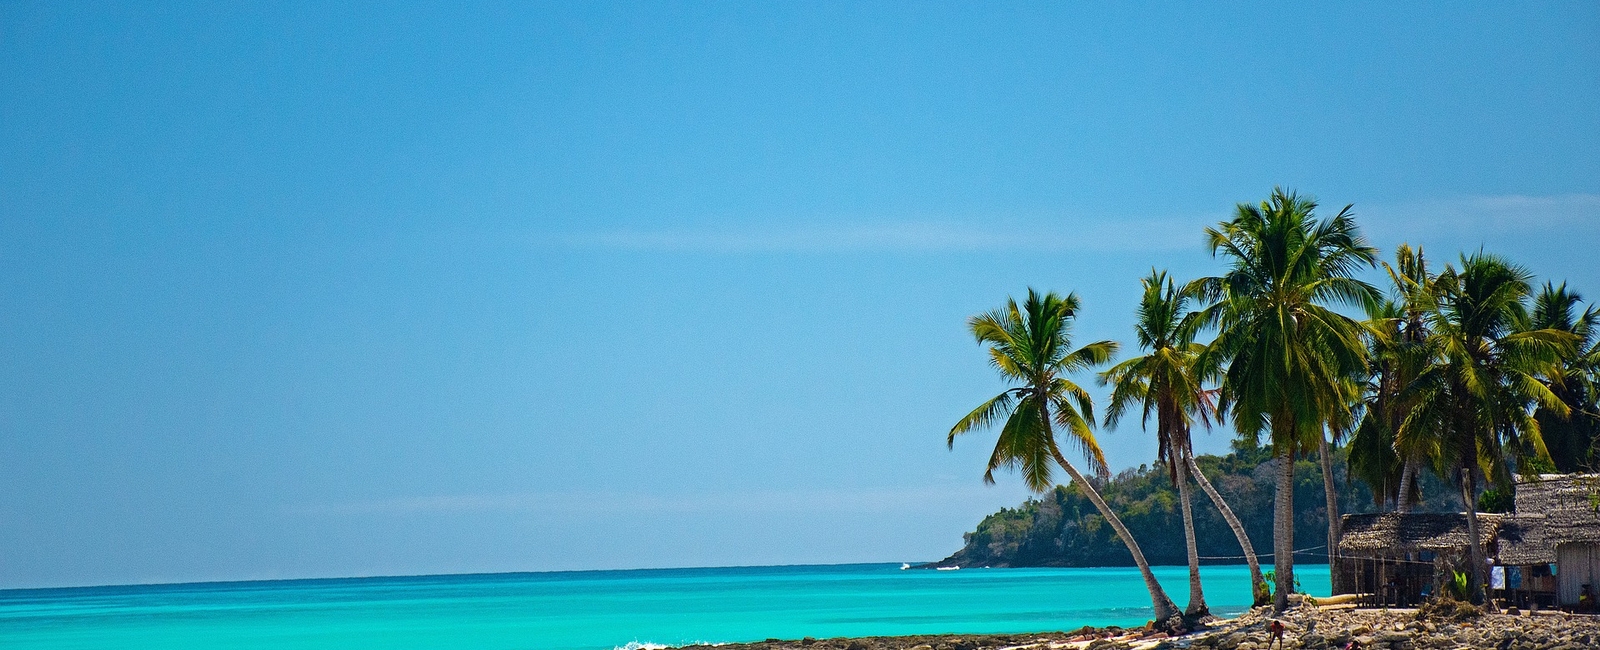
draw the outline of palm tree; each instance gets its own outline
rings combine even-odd
[[[1402,398],[1402,392],[1426,365],[1425,347],[1418,342],[1407,341],[1403,308],[1394,301],[1386,300],[1370,313],[1365,325],[1369,342],[1369,372],[1361,389],[1360,419],[1351,437],[1347,462],[1350,474],[1367,484],[1372,491],[1374,504],[1381,507],[1393,503],[1397,512],[1409,512],[1416,498],[1420,461],[1432,456],[1419,451],[1399,449],[1396,434],[1411,405]]]
[[[1600,310],[1593,304],[1579,313],[1580,294],[1567,289],[1566,285],[1554,286],[1547,282],[1535,299],[1529,329],[1552,329],[1571,333],[1576,340],[1575,352],[1564,357],[1555,376],[1547,379],[1551,389],[1571,411],[1570,417],[1562,417],[1541,407],[1535,414],[1557,472],[1575,472],[1593,468],[1596,461],[1596,443],[1600,441]]]
[[[989,460],[984,481],[992,484],[996,468],[1018,469],[1029,489],[1039,494],[1053,487],[1051,463],[1061,466],[1105,518],[1131,553],[1149,591],[1158,628],[1175,629],[1183,625],[1178,610],[1156,580],[1138,544],[1095,489],[1061,451],[1056,434],[1058,426],[1064,440],[1083,454],[1091,470],[1102,477],[1107,473],[1104,455],[1091,429],[1093,406],[1091,395],[1066,375],[1108,363],[1119,347],[1113,341],[1100,341],[1072,350],[1070,331],[1080,304],[1075,293],[1062,298],[1053,293],[1039,294],[1030,288],[1026,301],[1019,307],[1015,300],[1008,300],[1006,307],[972,317],[967,324],[979,343],[988,346],[991,363],[1007,381],[1016,384],[967,414],[950,430],[946,443],[952,447],[956,436],[1001,424],[999,437]]]
[[[1369,367],[1362,390],[1361,418],[1350,440],[1347,463],[1350,474],[1368,485],[1373,495],[1374,505],[1381,507],[1393,502],[1398,506],[1404,464],[1395,448],[1393,420],[1401,415],[1394,398],[1403,385],[1395,371],[1395,352],[1400,335],[1398,325],[1403,321],[1401,307],[1392,300],[1384,300],[1368,313],[1368,319],[1364,324],[1368,341]]]
[[[1233,219],[1206,230],[1212,253],[1230,258],[1231,268],[1225,275],[1194,281],[1189,290],[1214,303],[1201,312],[1203,321],[1218,328],[1217,337],[1196,362],[1203,368],[1221,368],[1224,363],[1221,399],[1226,413],[1241,434],[1252,440],[1268,431],[1279,469],[1274,511],[1275,609],[1284,610],[1293,587],[1293,472],[1297,454],[1313,445],[1328,423],[1350,421],[1347,383],[1365,367],[1365,351],[1358,322],[1329,308],[1329,303],[1367,307],[1378,300],[1377,289],[1352,277],[1359,268],[1373,265],[1377,253],[1362,237],[1347,207],[1329,220],[1315,218],[1316,201],[1277,189],[1260,205],[1240,204]]]
[[[1422,249],[1403,244],[1397,249],[1395,264],[1383,264],[1393,284],[1390,297],[1369,310],[1367,322],[1370,364],[1362,410],[1364,414],[1351,439],[1350,470],[1370,486],[1379,505],[1392,500],[1398,512],[1409,512],[1418,496],[1418,474],[1424,461],[1435,456],[1434,449],[1402,446],[1396,436],[1402,421],[1416,404],[1403,393],[1429,363],[1426,312],[1434,302],[1432,281]]]
[[[1206,480],[1193,459],[1190,431],[1196,419],[1209,428],[1215,405],[1195,370],[1194,361],[1203,347],[1194,341],[1188,304],[1191,298],[1180,291],[1164,271],[1153,271],[1143,282],[1143,292],[1135,326],[1138,343],[1148,353],[1119,363],[1101,374],[1100,384],[1113,386],[1105,420],[1106,426],[1115,427],[1126,412],[1137,404],[1142,411],[1142,422],[1148,427],[1150,414],[1155,413],[1159,460],[1167,465],[1170,480],[1179,491],[1189,566],[1190,599],[1184,615],[1194,621],[1209,615],[1200,579],[1198,550],[1196,545],[1189,484],[1190,471],[1221,511],[1239,539],[1251,571],[1252,590],[1258,604],[1264,603],[1268,592],[1255,553],[1236,516]]]
[[[1499,257],[1481,253],[1462,257],[1460,270],[1447,265],[1435,282],[1436,300],[1428,315],[1433,363],[1417,377],[1408,391],[1417,403],[1400,426],[1398,440],[1405,444],[1435,444],[1442,465],[1453,468],[1467,513],[1469,540],[1469,587],[1475,601],[1482,602],[1485,563],[1477,514],[1477,489],[1485,477],[1502,486],[1510,480],[1510,463],[1548,457],[1533,410],[1535,404],[1565,417],[1571,410],[1538,378],[1556,376],[1562,356],[1574,349],[1574,335],[1552,329],[1529,329],[1525,303],[1531,292],[1531,273]]]

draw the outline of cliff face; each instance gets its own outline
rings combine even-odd
[[[924,566],[1003,567],[1067,566],[1132,566],[1132,556],[1077,485],[1069,485],[986,517],[973,532],[965,534],[965,547],[943,560]],[[1106,481],[1095,481],[1095,486],[1137,540],[1152,565],[1183,565],[1187,563],[1181,512],[1176,489],[1171,485],[1165,465],[1127,470]],[[1242,448],[1225,456],[1200,456],[1196,462],[1238,516],[1258,553],[1271,552],[1275,462],[1260,448]],[[1297,556],[1297,562],[1324,563],[1327,517],[1320,469],[1313,459],[1295,463],[1296,549],[1315,549]],[[1204,564],[1242,564],[1241,548],[1230,528],[1206,495],[1196,485],[1192,491],[1197,545]],[[1346,479],[1342,457],[1334,463],[1341,495],[1340,514],[1374,511],[1371,493],[1364,485]],[[1460,501],[1449,488],[1430,475],[1424,479],[1420,511],[1460,511]]]

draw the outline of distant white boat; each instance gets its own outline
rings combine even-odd
[[[944,567],[937,567],[936,570],[943,571],[948,571],[959,570],[960,566],[956,566]]]
[[[911,568],[911,565],[908,563],[902,563],[901,567],[899,568],[902,570],[907,570]]]

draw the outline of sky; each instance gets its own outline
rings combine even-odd
[[[1028,496],[1015,474],[981,484],[992,433],[944,442],[955,419],[1003,388],[964,320],[1032,287],[1082,296],[1076,341],[1131,340],[1139,277],[1158,267],[1185,279],[1222,271],[1202,245],[1201,230],[1280,185],[1320,198],[1328,215],[1348,203],[1386,258],[1400,241],[1423,246],[1438,264],[1483,248],[1600,299],[1600,5],[1592,2],[1099,5],[1079,3],[81,3],[0,1],[0,513],[0,588],[330,576],[933,560],[953,552],[982,516]],[[1132,422],[1098,434],[1114,469],[1152,462],[1154,439]],[[1201,451],[1226,451],[1229,434],[1201,434]]]

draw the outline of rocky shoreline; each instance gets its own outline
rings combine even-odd
[[[1160,650],[1192,648],[1196,650],[1267,650],[1270,639],[1269,627],[1274,619],[1283,623],[1285,631],[1282,647],[1291,649],[1332,650],[1354,647],[1363,650],[1445,650],[1489,648],[1497,650],[1574,650],[1600,648],[1600,616],[1547,611],[1484,614],[1471,607],[1449,603],[1417,609],[1358,609],[1348,605],[1319,606],[1302,603],[1275,617],[1269,608],[1259,608],[1232,619],[1216,619],[1199,631],[1173,637],[1144,628],[1084,628],[1076,631],[1031,634],[941,635],[784,640],[770,639],[760,642],[717,645],[718,650]]]

